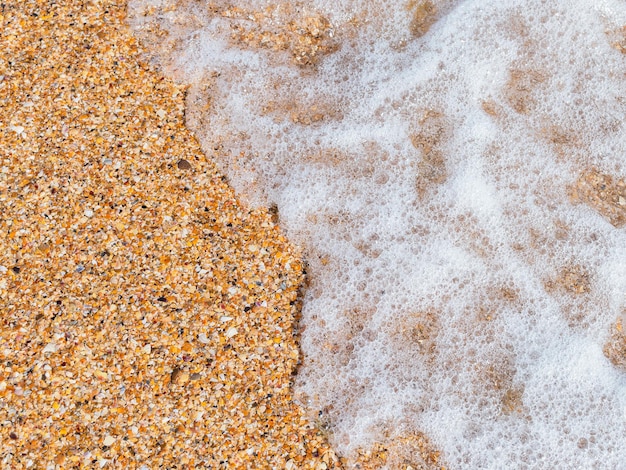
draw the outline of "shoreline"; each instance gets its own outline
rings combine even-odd
[[[302,264],[296,249],[285,239],[266,210],[245,210],[184,124],[184,91],[141,62],[141,50],[125,23],[126,1],[12,2],[5,3],[0,15],[3,32],[0,67],[1,174],[0,301],[2,308],[0,379],[1,462],[8,468],[212,468],[339,468],[338,460],[325,439],[293,401],[290,386],[299,355],[294,332],[298,292],[302,279]]]

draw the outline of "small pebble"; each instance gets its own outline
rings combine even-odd
[[[207,338],[206,334],[202,333],[201,332],[198,336],[198,340],[203,344],[209,344],[210,340]]]
[[[192,168],[191,164],[186,160],[184,159],[180,159],[177,164],[178,168],[184,170],[188,170]]]
[[[234,336],[238,333],[238,329],[234,327],[232,327],[227,330],[226,335],[229,339],[230,338]]]
[[[45,353],[54,353],[58,351],[58,346],[56,343],[52,342],[53,343],[48,343],[45,347],[42,352]]]

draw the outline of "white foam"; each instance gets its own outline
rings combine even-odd
[[[295,387],[310,411],[322,410],[332,430],[332,442],[340,453],[354,459],[356,450],[418,431],[426,433],[451,468],[621,468],[626,459],[626,378],[601,353],[610,329],[626,305],[626,234],[589,206],[570,202],[567,188],[591,166],[620,178],[626,177],[626,134],[623,121],[626,109],[626,57],[612,46],[611,34],[626,24],[626,5],[619,1],[464,0],[436,2],[440,13],[428,32],[420,37],[411,36],[411,13],[406,4],[369,0],[324,1],[284,4],[259,26],[269,32],[284,31],[293,23],[319,14],[329,20],[328,43],[335,41],[339,49],[322,55],[316,67],[297,67],[289,50],[247,46],[230,38],[235,26],[255,32],[253,21],[216,14],[197,1],[130,0],[129,21],[139,36],[152,45],[156,62],[175,79],[189,84],[187,120],[209,155],[214,155],[234,186],[252,204],[277,204],[283,229],[306,249],[311,285],[304,298],[302,348],[305,357]],[[578,295],[550,285],[565,268],[580,266],[589,277],[589,292]],[[275,2],[231,2],[249,12],[269,11]],[[169,34],[157,37],[147,29],[153,20]],[[143,17],[146,6],[158,7]]]

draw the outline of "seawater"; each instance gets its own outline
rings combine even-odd
[[[626,176],[626,56],[615,44],[625,39],[626,3],[616,0],[447,0],[443,1],[313,0],[309,2],[130,0],[129,22],[163,72],[188,86],[187,119],[209,156],[214,156],[240,195],[251,205],[276,205],[284,231],[306,251],[309,282],[303,303],[302,364],[296,380],[296,392],[303,405],[324,422],[336,451],[354,462],[359,452],[423,432],[449,468],[591,468],[618,469],[626,466],[626,375],[602,354],[611,329],[626,308],[626,232],[591,205],[572,201],[571,190],[587,171],[612,175],[616,181]],[[405,461],[419,462],[419,455],[404,456]]]

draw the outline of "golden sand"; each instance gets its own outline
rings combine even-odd
[[[251,211],[242,206],[184,125],[184,90],[155,73],[141,59],[139,46],[125,25],[125,0],[11,0],[0,3],[0,418],[0,468],[278,468],[331,468],[339,466],[325,439],[292,401],[291,385],[299,354],[294,330],[303,268],[297,251],[285,239],[266,211]]]

